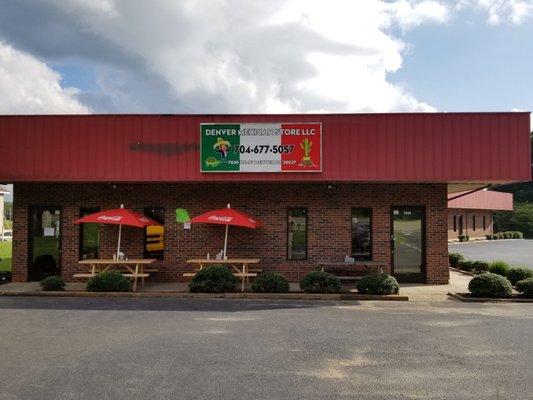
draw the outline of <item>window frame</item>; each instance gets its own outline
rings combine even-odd
[[[476,231],[476,215],[474,215],[476,214],[472,215],[472,221],[473,231]]]
[[[457,232],[457,215],[453,215],[453,231],[456,232]]]
[[[165,207],[161,206],[148,206],[143,208],[142,213],[148,217],[155,220],[155,219],[148,215],[146,215],[147,210],[161,210],[163,213],[163,222],[161,223],[164,229],[163,234],[163,249],[160,256],[155,256],[147,251],[147,237],[148,239],[147,231],[147,227],[143,227],[143,259],[155,258],[158,261],[164,261],[165,255],[165,231],[166,233],[165,224],[165,217],[166,211]]]
[[[79,231],[78,258],[80,261],[85,259],[83,257],[84,236],[84,232],[85,224],[79,224]],[[100,207],[79,207],[79,217],[81,218],[88,215],[102,211]],[[98,250],[96,256],[97,259],[100,254],[100,239],[98,235]],[[89,214],[84,214],[85,211]],[[97,223],[94,224],[98,225]]]
[[[351,252],[351,256],[357,261],[373,261],[373,207],[352,207],[350,213],[350,236]],[[370,237],[370,249],[369,253],[368,258],[357,258],[354,256],[353,241],[353,216],[354,210],[370,210],[369,217],[369,223],[370,227],[369,231]]]
[[[483,218],[483,229],[485,232],[486,228],[486,216],[484,213]]]
[[[288,207],[286,215],[286,261],[304,261],[308,260],[308,245],[309,223],[309,215],[307,207]],[[290,212],[293,210],[304,210],[305,218],[305,258],[290,258],[289,241],[289,235],[290,231],[289,227],[290,223],[289,224]]]

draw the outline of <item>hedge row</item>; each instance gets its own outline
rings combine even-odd
[[[489,240],[510,239],[522,239],[523,237],[523,233],[518,231],[505,231],[507,232],[502,232],[486,235],[486,239]]]
[[[227,266],[219,265],[214,265],[201,270],[194,277],[189,285],[190,292],[213,293],[231,292],[235,291],[237,281],[231,270]],[[321,271],[310,271],[300,282],[300,288],[307,293],[339,293],[341,289],[341,282],[337,276]],[[87,291],[98,292],[125,292],[130,290],[130,280],[117,271],[107,271],[99,274],[89,279],[87,286]],[[374,274],[362,278],[357,285],[358,292],[366,294],[396,294],[400,290],[395,278],[387,274]],[[264,272],[258,276],[252,284],[253,292],[272,293],[288,293],[290,288],[289,283],[283,275],[277,272]],[[49,276],[40,283],[44,291],[62,291],[65,287],[65,281],[60,276]]]
[[[231,292],[235,290],[236,284],[236,280],[231,271],[225,266],[219,265],[215,265],[206,268],[196,274],[189,285],[190,292],[209,292],[207,293]],[[307,293],[339,293],[341,290],[341,282],[337,276],[321,271],[310,271],[300,282],[300,286],[301,290]],[[394,294],[398,293],[399,289],[398,283],[395,278],[387,274],[374,274],[362,278],[357,284],[357,289],[359,293],[370,294]],[[286,278],[281,274],[277,272],[264,272],[257,277],[252,285],[253,292],[272,293],[285,293],[289,291],[289,284]]]
[[[506,277],[514,285],[521,280],[533,277],[533,270],[526,267],[515,266],[513,267],[509,266],[505,261],[495,261],[491,262],[466,260],[460,253],[449,253],[449,264],[451,267],[459,269],[463,271],[472,272],[476,274],[481,274],[485,272],[491,272]]]
[[[473,296],[478,297],[504,298],[512,295],[512,286],[525,297],[533,298],[533,270],[526,267],[511,267],[503,261],[496,261],[489,263],[482,261],[476,261],[466,260],[461,254],[455,253],[449,253],[449,260],[450,266],[461,270],[475,273],[476,275],[470,282],[468,287]]]

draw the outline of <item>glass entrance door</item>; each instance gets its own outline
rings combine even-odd
[[[60,274],[61,248],[61,211],[59,207],[36,206],[30,208],[30,227],[29,272],[28,276],[30,281],[37,281],[49,276]]]
[[[399,280],[405,282],[418,282],[425,281],[425,208],[418,206],[398,206],[391,209],[392,238],[391,248],[392,254],[392,270],[395,277]]]

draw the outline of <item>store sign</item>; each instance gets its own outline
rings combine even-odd
[[[321,123],[280,123],[258,124],[201,124],[201,172],[322,172],[322,151],[321,147],[322,129]]]

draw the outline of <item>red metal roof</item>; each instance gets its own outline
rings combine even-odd
[[[452,199],[448,201],[448,208],[461,209],[475,209],[498,210],[513,210],[513,194],[486,190],[481,190],[463,195],[456,193],[447,196]]]
[[[437,182],[475,182],[498,183],[531,180],[530,169],[529,113],[433,113],[377,114],[221,115],[109,115],[51,116],[0,116],[0,153],[2,157],[0,168],[0,182],[52,181],[57,182],[129,182],[242,181],[352,181]],[[200,122],[239,123],[322,122],[322,173],[201,173],[199,158]]]

